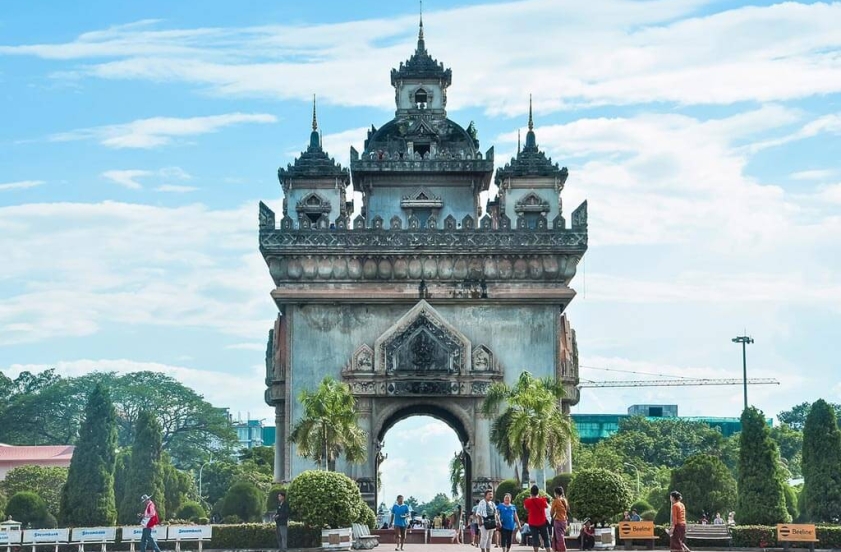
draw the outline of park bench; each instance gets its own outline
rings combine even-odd
[[[815,545],[818,541],[816,533],[816,528],[814,524],[777,524],[777,541],[783,544],[784,550],[788,550],[792,542],[797,543],[808,543],[810,552],[814,552]]]
[[[654,532],[654,523],[651,521],[640,521],[636,522],[628,521],[619,522],[618,529],[619,537],[624,543],[626,550],[631,550],[636,541],[640,541],[644,542],[648,550],[653,550],[657,538]]]
[[[0,528],[0,548],[5,548],[6,552],[10,552],[14,548],[19,548],[21,544],[22,532],[19,527],[12,529]]]
[[[379,536],[371,534],[368,526],[364,524],[354,523],[352,526],[353,541],[352,548],[356,550],[369,550],[379,545]]]
[[[99,545],[101,552],[106,552],[107,545],[115,543],[116,537],[116,527],[78,527],[71,530],[70,544],[78,546],[78,552],[85,552],[85,545]]]
[[[723,524],[718,525],[714,524],[687,524],[686,535],[686,540],[726,540],[729,548],[731,545],[731,537],[728,526]]]
[[[36,552],[36,548],[40,547],[44,547],[48,545],[54,547],[54,552],[59,552],[60,545],[68,544],[70,533],[70,529],[41,529],[27,530],[23,531],[22,546],[27,547],[31,546],[32,552]]]

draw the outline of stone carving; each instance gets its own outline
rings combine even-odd
[[[457,382],[445,381],[395,381],[387,385],[387,395],[458,395],[460,391],[460,386]]]
[[[378,216],[376,216],[372,221],[372,228],[376,230],[380,230],[383,229],[383,221],[382,217]]]
[[[376,340],[375,347],[374,370],[378,373],[405,372],[440,372],[454,374],[466,373],[465,361],[470,358],[471,348],[469,340],[441,317],[439,313],[422,299],[394,325]]]
[[[373,372],[373,350],[366,344],[362,344],[356,351],[353,356],[352,369],[354,371],[358,371]]]
[[[261,201],[259,204],[259,225],[260,229],[275,229],[275,215],[273,211]]]
[[[478,382],[471,382],[471,394],[483,396],[487,395],[489,389],[493,382],[485,381]]]
[[[400,204],[402,208],[407,209],[439,209],[443,206],[443,202],[441,198],[432,194],[423,188],[417,190],[412,194],[403,197]]]
[[[474,229],[474,220],[472,216],[468,215],[466,215],[462,220],[462,228],[466,230],[470,230]]]
[[[296,204],[296,211],[299,215],[306,214],[310,214],[314,215],[319,214],[325,214],[330,213],[331,207],[330,202],[315,192],[309,194]]]
[[[479,347],[474,348],[472,356],[472,370],[476,372],[498,371],[495,362],[495,355],[489,348],[484,345],[480,345]]]
[[[365,229],[366,225],[365,224],[365,218],[360,215],[358,215],[354,220],[353,225],[354,229]]]
[[[390,223],[390,228],[393,230],[400,230],[402,227],[402,220],[398,215],[397,217],[396,215],[391,218]]]
[[[571,221],[572,230],[587,230],[587,201],[585,200],[580,206],[573,211]]]
[[[515,204],[515,212],[519,214],[528,213],[546,213],[550,211],[550,207],[549,203],[537,194],[531,191],[518,201]]]
[[[449,230],[455,230],[456,228],[456,221],[455,217],[451,214],[445,218],[444,223],[444,229]]]

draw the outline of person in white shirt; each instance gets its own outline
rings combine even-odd
[[[477,507],[477,517],[479,521],[480,539],[479,548],[485,552],[489,552],[493,538],[496,529],[499,525],[499,519],[497,510],[493,498],[493,490],[486,490],[483,498]]]

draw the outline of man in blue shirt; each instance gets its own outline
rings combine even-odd
[[[392,518],[391,522],[395,532],[396,551],[402,551],[405,542],[406,532],[410,515],[409,505],[405,504],[403,495],[398,495],[396,503],[393,505],[391,510]]]

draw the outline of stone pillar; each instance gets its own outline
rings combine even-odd
[[[286,449],[287,445],[286,440],[286,426],[285,403],[275,404],[275,425],[276,431],[275,440],[274,477],[274,481],[278,483],[284,481],[286,475],[285,472]]]

